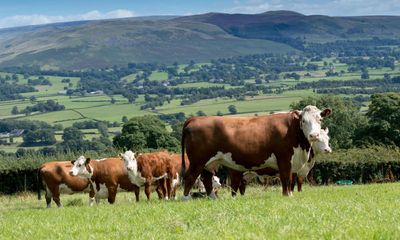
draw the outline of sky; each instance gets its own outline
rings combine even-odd
[[[165,15],[190,15],[211,12],[236,13],[244,13],[253,14],[276,10],[290,10],[299,12],[303,14],[310,15],[318,14],[332,16],[353,16],[376,15],[393,15],[400,16],[400,0],[0,0],[0,28],[61,22],[117,18],[144,16]]]

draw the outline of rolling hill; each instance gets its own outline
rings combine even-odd
[[[127,18],[123,19],[73,22],[5,29],[0,29],[0,67],[11,66],[35,65],[43,68],[62,69],[79,69],[105,67],[116,65],[124,66],[130,62],[157,62],[170,64],[174,62],[184,63],[194,60],[198,62],[206,62],[211,59],[241,55],[261,53],[281,53],[297,51],[301,49],[299,41],[329,41],[341,39],[364,39],[376,37],[385,38],[398,38],[400,34],[400,17],[390,16],[344,17],[332,17],[316,15],[308,16],[293,12],[285,11],[275,11],[259,14],[230,14],[212,13],[182,17]]]

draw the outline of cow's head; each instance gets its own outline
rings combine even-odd
[[[219,177],[215,176],[213,176],[212,181],[212,186],[213,188],[217,188],[221,187],[221,185]]]
[[[136,162],[135,153],[130,150],[129,150],[122,154],[120,154],[120,156],[123,160],[126,167],[128,171],[134,171],[138,169],[135,169],[135,166],[137,166],[137,164],[135,165]]]
[[[70,171],[70,175],[74,176],[78,176],[87,178],[91,178],[93,174],[93,170],[89,164],[91,159],[89,158],[85,158],[84,156],[80,156],[77,160],[73,161],[71,161],[73,165],[72,169]]]
[[[300,125],[305,137],[311,142],[317,141],[319,137],[321,130],[321,123],[323,118],[330,115],[331,113],[331,109],[325,109],[321,111],[321,110],[314,106],[308,105],[301,111],[300,116]]]
[[[331,153],[332,151],[331,147],[329,145],[329,141],[330,139],[328,135],[329,131],[328,127],[324,130],[325,129],[321,129],[320,134],[317,141],[314,142],[312,146],[314,151],[316,154],[325,153]]]

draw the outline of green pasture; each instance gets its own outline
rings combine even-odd
[[[306,97],[315,94],[310,90],[298,90],[296,91],[288,91],[278,95],[274,94],[263,95],[254,97],[248,97],[243,101],[239,101],[233,98],[222,98],[202,100],[194,104],[181,106],[180,104],[181,100],[174,100],[169,103],[171,104],[164,104],[164,106],[157,108],[157,112],[164,114],[170,113],[183,112],[188,115],[192,114],[195,115],[197,111],[201,110],[209,115],[215,115],[219,110],[224,114],[228,114],[228,105],[235,105],[238,113],[243,113],[252,114],[262,112],[270,113],[271,112],[289,110],[289,105],[293,102],[300,100],[302,97]]]
[[[281,196],[281,187],[249,187],[245,196],[231,197],[228,189],[221,189],[218,200],[201,199],[186,202],[158,200],[154,192],[150,202],[145,201],[143,190],[141,192],[141,199],[139,203],[134,202],[132,193],[118,193],[115,205],[110,205],[103,200],[98,206],[87,207],[87,194],[61,195],[64,208],[56,208],[46,209],[44,199],[38,201],[35,194],[21,194],[0,197],[0,239],[171,239],[400,239],[400,226],[397,219],[400,214],[400,183],[389,184],[381,184],[346,186],[305,187],[303,192],[297,193],[291,198]],[[182,195],[179,191],[178,196]]]
[[[152,81],[157,81],[168,80],[168,73],[166,72],[153,71],[151,75],[149,76],[149,80]]]

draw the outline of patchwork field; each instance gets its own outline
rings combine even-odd
[[[286,72],[282,72],[279,80],[262,81],[262,85],[267,86],[277,93],[263,94],[238,100],[234,97],[221,97],[210,99],[205,99],[189,105],[181,105],[182,100],[178,98],[151,109],[142,110],[141,106],[145,103],[144,95],[140,95],[133,104],[128,103],[127,99],[120,95],[97,95],[89,94],[85,96],[68,96],[58,93],[67,87],[71,89],[77,89],[80,78],[69,77],[43,76],[53,85],[44,85],[35,86],[37,92],[21,94],[27,99],[0,102],[0,120],[9,118],[21,120],[37,120],[44,121],[50,124],[61,124],[64,128],[69,127],[76,122],[88,120],[96,120],[122,123],[122,116],[129,118],[149,114],[168,114],[182,112],[187,116],[196,114],[200,111],[208,115],[214,115],[218,113],[229,114],[228,107],[234,105],[239,115],[261,115],[279,111],[286,111],[290,109],[290,104],[296,102],[305,97],[317,94],[312,89],[304,90],[294,90],[293,87],[300,82],[314,82],[322,79],[333,80],[360,80],[360,72],[348,72],[348,65],[338,62],[333,58],[326,58],[321,61],[311,63],[321,67],[315,71],[295,71],[301,78],[298,80],[281,78]],[[65,110],[54,112],[34,112],[29,115],[22,113],[14,115],[10,112],[16,106],[19,112],[23,111],[26,107],[35,105],[40,101],[53,100],[65,106]],[[400,75],[400,65],[398,61],[394,70],[389,68],[368,69],[370,79],[382,79],[386,73],[393,77]],[[198,88],[216,86],[228,88],[239,88],[225,83],[195,82],[193,83],[183,83],[169,88]],[[168,79],[168,73],[156,70],[149,75],[149,80],[156,81],[163,81]],[[324,65],[331,66],[336,73],[342,71],[341,75],[326,77],[326,69],[322,69]],[[15,84],[26,85],[28,80],[22,74],[17,74],[18,80]],[[18,142],[9,146],[2,147],[3,151],[14,152],[18,147]],[[131,82],[136,78],[136,74],[131,74],[121,78],[122,81]],[[206,65],[206,63],[198,63],[189,71],[197,71],[201,65]],[[0,72],[0,76],[12,78],[11,73]],[[178,72],[183,72],[186,65],[178,65]],[[246,79],[245,83],[255,83],[256,78]],[[364,102],[362,111],[366,111],[368,102]],[[354,97],[355,95],[340,94],[344,97]],[[39,76],[28,76],[34,80]],[[144,73],[139,71],[138,76]]]
[[[62,196],[64,208],[45,209],[45,200],[38,201],[35,194],[23,194],[0,197],[0,239],[107,239],[114,238],[123,239],[211,239],[319,239],[399,239],[400,229],[397,219],[400,213],[399,207],[400,183],[367,185],[311,187],[307,185],[302,193],[296,193],[293,198],[281,197],[280,187],[250,187],[245,196],[231,198],[228,189],[222,189],[219,193],[219,199],[214,201],[206,199],[187,201],[158,201],[154,192],[150,202],[145,201],[143,191],[141,193],[142,200],[136,204],[131,193],[118,194],[116,204],[110,205],[104,201],[99,206],[87,207],[87,196],[82,194]]]

